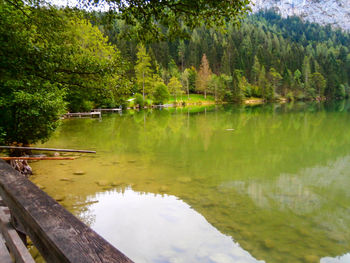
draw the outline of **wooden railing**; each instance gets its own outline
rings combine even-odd
[[[132,262],[131,260],[82,222],[74,216],[34,184],[16,171],[5,162],[0,159],[0,194],[9,209],[14,220],[18,224],[17,228],[22,230],[29,237],[44,259],[48,262],[70,262],[75,263],[102,262],[106,263],[113,262]]]

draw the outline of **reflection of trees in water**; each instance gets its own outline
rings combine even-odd
[[[350,215],[348,211],[350,204],[348,189],[350,179],[347,172],[350,167],[350,157],[346,157],[330,163],[326,166],[304,169],[298,174],[282,174],[274,180],[267,180],[253,179],[245,181],[228,181],[220,183],[215,190],[203,187],[197,194],[197,198],[188,198],[186,201],[199,212],[220,231],[233,237],[245,249],[258,259],[262,259],[268,262],[304,262],[307,257],[312,255],[316,258],[330,256],[335,257],[348,252],[350,241]]]
[[[155,179],[148,185],[147,169],[139,170],[134,180],[140,191],[153,192],[165,185],[168,193],[178,196],[207,218],[209,222],[222,232],[231,236],[258,259],[263,259],[269,262],[303,262],[308,255],[325,256],[334,256],[343,254],[350,245],[349,237],[350,220],[347,216],[349,198],[346,189],[349,184],[346,177],[349,164],[348,158],[350,141],[349,108],[348,104],[295,103],[295,104],[255,106],[251,107],[224,105],[207,111],[178,109],[143,111],[121,116],[105,117],[102,122],[91,120],[73,120],[66,123],[60,130],[59,139],[61,145],[81,146],[90,145],[98,151],[118,156],[137,156],[147,168],[159,167],[163,174],[153,169]],[[92,219],[87,211],[82,213],[85,223]]]

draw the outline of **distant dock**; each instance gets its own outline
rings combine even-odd
[[[65,118],[88,118],[86,117],[95,118],[101,118],[101,114],[100,110],[99,112],[95,111],[97,112],[87,112],[71,113],[67,113],[62,116]]]
[[[103,108],[98,109],[93,109],[92,112],[120,112],[123,110],[120,108]]]
[[[100,108],[98,109],[92,109],[91,112],[83,112],[69,113],[69,112],[63,115],[63,118],[101,118],[102,116],[101,117],[102,112],[106,113],[109,112],[116,113],[121,113],[123,109],[119,108]]]

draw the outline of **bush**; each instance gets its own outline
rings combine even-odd
[[[293,92],[289,91],[291,92],[288,92],[286,95],[286,99],[287,97],[288,101],[294,101],[294,96]]]
[[[42,89],[34,93],[30,93],[23,91],[18,91],[11,94],[12,96],[7,98],[6,103],[0,104],[0,143],[10,144],[14,142],[26,144],[31,144],[40,141],[45,141],[58,126],[60,116],[64,113],[65,103],[63,100],[64,93],[56,88],[49,91]]]
[[[345,98],[346,94],[345,87],[342,83],[341,85],[337,86],[335,94],[336,98]]]
[[[140,107],[138,108],[143,108],[144,106],[144,102],[143,97],[142,95],[137,93],[135,96],[135,105],[137,105]]]
[[[126,99],[122,98],[119,98],[116,102],[116,106],[119,107],[121,107],[123,109],[127,109],[129,103]]]
[[[92,101],[84,100],[81,106],[81,110],[84,112],[90,112],[94,107],[94,103]]]
[[[156,89],[153,96],[154,96],[154,104],[158,105],[162,105],[163,104],[169,100],[170,96],[167,86],[164,84],[160,84],[158,85],[157,85]]]

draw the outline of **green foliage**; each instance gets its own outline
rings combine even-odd
[[[189,37],[189,31],[204,24],[208,27],[217,27],[224,28],[228,17],[230,17],[237,25],[240,19],[251,9],[248,6],[250,0],[238,0],[234,1],[226,0],[217,1],[213,0],[179,0],[171,0],[163,1],[159,0],[153,1],[134,1],[128,0],[124,1],[116,0],[107,1],[85,0],[80,0],[80,2],[89,6],[107,5],[116,12],[117,16],[128,24],[133,26],[128,34],[133,33],[137,39],[143,40],[141,41],[159,39],[159,40],[170,39],[177,37]]]
[[[187,95],[189,99],[189,92],[190,94],[189,87],[189,79],[190,73],[189,69],[185,69],[182,74],[181,77],[182,84],[187,94]]]
[[[318,72],[316,72],[312,74],[311,78],[312,82],[312,85],[313,89],[317,92],[318,97],[321,97],[324,92],[324,91],[326,87],[326,81],[322,74]]]
[[[335,96],[337,98],[338,98],[342,99],[346,97],[345,88],[345,86],[344,85],[340,85],[336,87]]]
[[[348,53],[350,49],[350,34],[311,23],[303,23],[298,17],[291,17],[284,19],[270,11],[251,15],[241,23],[241,27],[236,27],[232,21],[228,21],[225,34],[219,31],[211,30],[201,26],[190,32],[191,38],[185,41],[177,39],[166,42],[148,44],[149,52],[154,54],[154,58],[160,65],[164,73],[163,78],[166,84],[170,80],[172,68],[180,68],[182,72],[187,68],[201,68],[203,54],[207,54],[208,65],[216,75],[225,74],[230,76],[234,79],[234,70],[240,70],[246,79],[248,87],[245,93],[249,96],[254,94],[260,97],[272,99],[276,96],[285,96],[291,92],[296,99],[312,99],[316,97],[334,97],[340,84],[347,87],[350,82],[350,57]],[[190,92],[206,93],[206,88],[194,89],[196,83],[200,83],[202,78],[197,76],[199,72],[191,71],[189,85]],[[312,76],[316,72],[320,73],[326,81],[326,86],[318,91],[314,87]],[[226,85],[224,98],[233,97],[240,98],[240,94],[234,93],[240,91],[233,86]],[[131,54],[134,48],[132,41],[129,46],[123,45],[119,46],[124,54]],[[271,67],[283,78],[276,82],[276,78],[269,74]],[[183,80],[183,86],[187,88],[187,83]]]
[[[141,44],[138,46],[137,59],[135,67],[136,82],[139,86],[139,90],[142,91],[143,99],[144,101],[145,97],[145,94],[148,94],[152,93],[152,77],[151,62],[150,64],[151,59],[147,53],[145,46]]]
[[[143,108],[145,105],[145,101],[142,95],[138,93],[135,95],[135,99],[134,102],[136,106],[137,104],[139,108]]]
[[[171,78],[172,77],[180,78],[180,73],[178,68],[174,60],[172,59],[169,63],[168,67]]]
[[[171,78],[168,84],[168,87],[171,94],[175,96],[175,101],[177,100],[177,96],[180,94],[182,94],[182,87],[181,83],[178,78],[174,76],[174,77]]]
[[[273,68],[271,68],[268,75],[270,82],[268,86],[267,99],[272,100],[275,98],[277,92],[278,95],[279,91],[280,86],[281,88],[281,84],[282,76]]]
[[[159,105],[161,105],[165,103],[169,100],[170,96],[167,86],[164,84],[161,84],[157,85],[153,96],[154,98],[154,104]]]
[[[67,102],[69,107],[79,110],[89,109],[107,101],[112,102],[128,93],[128,82],[125,78],[125,64],[118,51],[109,44],[98,28],[94,27],[77,12],[70,10],[59,10],[46,6],[26,5],[19,0],[14,5],[4,0],[0,6],[0,38],[1,42],[0,49],[1,58],[0,67],[0,90],[1,106],[0,127],[3,143],[33,143],[46,139],[59,123],[59,117],[63,112]]]
[[[189,85],[189,91],[190,93],[194,93],[196,88],[197,72],[195,68],[193,67],[189,68],[188,69],[188,73],[189,77],[188,75]]]
[[[15,142],[26,144],[36,143],[38,140],[45,141],[57,127],[59,123],[59,116],[64,113],[65,103],[63,100],[64,91],[49,86],[49,84],[44,88],[48,89],[39,89],[33,92],[28,92],[21,90],[13,92],[4,102],[0,104],[0,126],[3,130],[3,135],[1,143],[10,144]]]
[[[72,17],[69,22],[65,33],[69,38],[69,44],[74,46],[74,51],[70,52],[72,60],[74,58],[74,63],[70,65],[71,69],[65,71],[70,74],[64,78],[71,79],[71,85],[69,85],[67,98],[69,105],[69,109],[73,111],[84,111],[89,110],[94,106],[99,107],[104,106],[115,107],[117,98],[128,96],[130,84],[123,76],[127,65],[120,56],[120,52],[108,43],[108,39],[104,37],[97,27],[93,27],[87,20]],[[77,72],[79,68],[83,70]]]
[[[230,82],[230,77],[224,74],[219,75],[219,76],[215,74],[212,74],[209,83],[209,93],[214,95],[214,96],[215,101],[221,101],[223,100],[225,95],[225,91],[227,87],[229,80]]]
[[[253,84],[256,84],[257,83],[260,72],[261,67],[258,59],[256,55],[254,58],[254,63],[252,67],[251,73],[252,77],[251,77]]]

